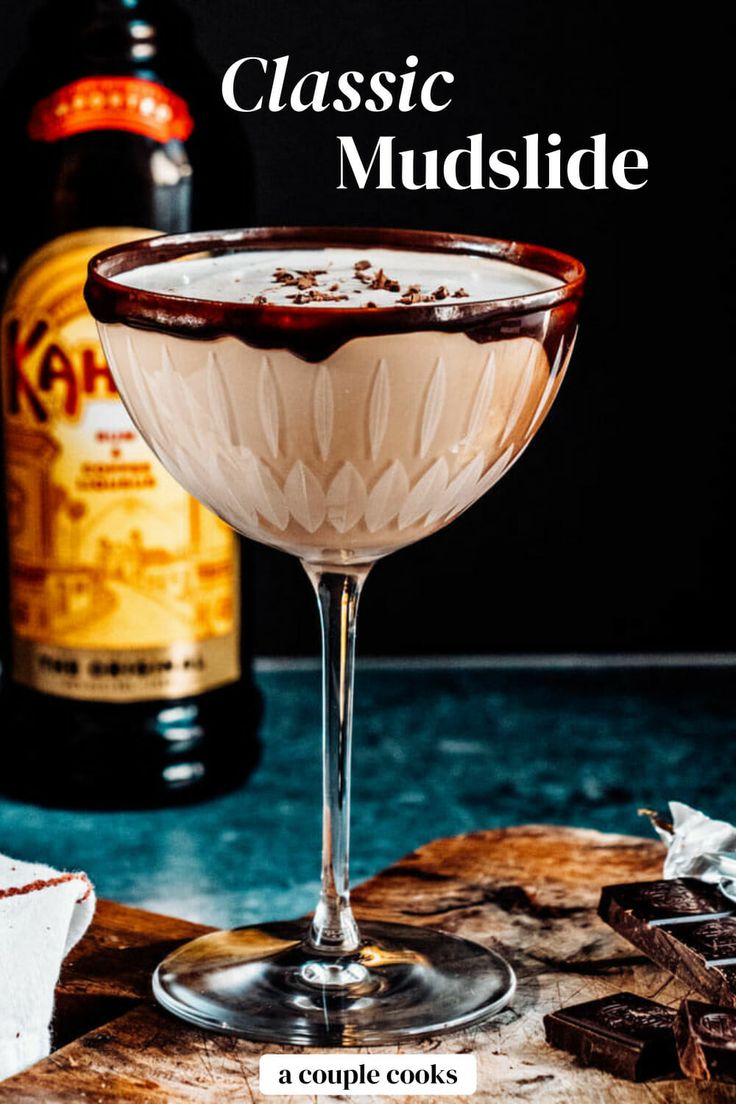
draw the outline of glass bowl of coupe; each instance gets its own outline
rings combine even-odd
[[[299,556],[318,597],[323,629],[324,797],[322,891],[313,919],[268,924],[209,934],[175,951],[157,969],[153,985],[160,1004],[192,1023],[261,1040],[304,1045],[375,1045],[443,1031],[481,1020],[506,1005],[514,991],[514,972],[500,956],[480,945],[428,929],[370,920],[358,925],[351,910],[348,889],[349,787],[353,668],[357,605],[363,584],[375,561],[444,527],[496,483],[524,451],[553,403],[572,353],[585,272],[578,261],[552,250],[482,238],[398,230],[279,228],[160,237],[107,250],[91,261],[86,296],[124,402],[139,429],[162,463],[184,487],[242,534]]]

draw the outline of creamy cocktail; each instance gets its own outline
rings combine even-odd
[[[195,344],[187,338],[112,325],[101,327],[106,351],[117,369],[121,393],[133,411],[145,411],[145,434],[159,457],[180,483],[240,532],[310,560],[328,564],[365,563],[434,532],[474,501],[499,479],[520,454],[553,401],[570,351],[561,338],[551,364],[542,342],[533,336],[511,336],[486,344],[461,333],[416,331],[354,338],[313,364],[288,349],[260,349],[228,335]],[[495,259],[391,250],[332,249],[274,252],[264,250],[140,267],[117,278],[128,286],[185,298],[292,307],[378,310],[400,306],[411,314],[420,303],[471,303],[543,292],[559,284],[553,277]]]
[[[108,251],[92,261],[86,294],[123,399],[145,439],[180,483],[241,533],[299,556],[318,596],[323,631],[324,781],[322,892],[313,918],[213,933],[175,951],[156,970],[153,989],[162,1005],[192,1023],[261,1040],[318,1046],[383,1044],[476,1022],[504,1006],[514,992],[514,973],[503,958],[475,943],[426,929],[371,920],[357,925],[350,906],[348,875],[350,749],[355,622],[361,588],[373,561],[444,526],[500,479],[529,443],[555,398],[572,350],[584,274],[579,262],[548,250],[484,239],[388,230],[278,229],[154,238]]]

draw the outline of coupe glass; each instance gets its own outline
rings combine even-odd
[[[474,237],[392,230],[279,228],[160,237],[108,250],[91,261],[86,295],[123,401],[144,438],[174,478],[239,533],[299,556],[319,600],[323,650],[323,842],[321,894],[313,918],[252,926],[205,935],[171,953],[154,973],[154,993],[164,1008],[201,1027],[272,1042],[318,1046],[385,1044],[475,1023],[502,1008],[512,997],[516,979],[506,960],[482,945],[419,926],[365,920],[359,926],[350,908],[348,875],[351,729],[356,613],[363,584],[374,561],[445,526],[496,483],[527,447],[557,394],[572,351],[585,271],[576,260],[548,249]],[[282,251],[351,246],[358,258],[380,248],[451,253],[457,256],[497,258],[552,277],[541,290],[514,298],[464,302],[462,297],[375,309],[224,302],[137,289],[125,274],[140,266],[168,262],[175,282],[177,262],[246,250],[272,250],[275,270]]]

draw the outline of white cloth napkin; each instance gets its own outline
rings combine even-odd
[[[669,803],[671,823],[667,824],[656,816],[652,817],[653,826],[668,849],[666,854],[663,873],[666,879],[689,876],[708,882],[718,884],[722,892],[731,899],[736,900],[736,827],[724,821],[715,820],[683,803],[673,801]]]
[[[85,932],[94,913],[95,897],[92,885],[84,873],[62,873],[44,865],[17,861],[0,854],[0,1079],[10,1076],[46,1056],[50,1050],[50,1025],[53,1013],[54,991],[64,957]]]

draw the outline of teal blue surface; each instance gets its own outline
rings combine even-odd
[[[358,672],[353,785],[353,879],[356,883],[431,838],[477,829],[529,822],[560,823],[646,834],[649,827],[635,815],[638,805],[661,807],[672,797],[689,802],[716,816],[735,819],[733,750],[736,668],[506,669],[456,666],[449,662],[422,668],[372,664]],[[145,812],[107,813],[65,812],[0,800],[0,851],[90,873],[100,895],[221,926],[294,916],[312,907],[318,888],[320,826],[319,677],[317,671],[286,667],[259,673],[266,704],[261,765],[243,789],[201,805]]]

